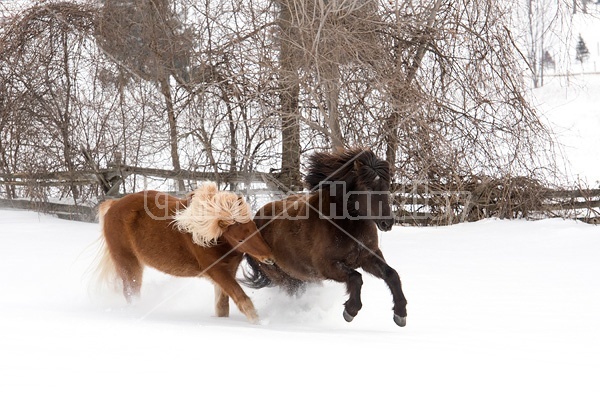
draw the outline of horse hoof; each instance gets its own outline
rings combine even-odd
[[[406,326],[406,317],[401,317],[395,314],[394,315],[394,321],[398,326],[402,327]]]
[[[344,308],[343,315],[344,318],[347,322],[351,322],[354,318],[355,317],[351,316]]]

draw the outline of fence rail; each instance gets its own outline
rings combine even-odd
[[[596,224],[600,223],[600,189],[578,189],[572,190],[560,189],[536,188],[535,193],[524,194],[522,189],[515,198],[508,201],[509,207],[498,199],[502,194],[484,195],[477,189],[470,191],[456,191],[444,189],[433,191],[426,185],[397,186],[393,188],[393,204],[397,222],[412,225],[443,225],[495,216],[507,218],[536,218],[556,216],[574,218]],[[101,201],[105,198],[118,197],[121,185],[127,177],[134,175],[152,178],[193,181],[212,180],[224,184],[244,184],[248,196],[270,193],[284,194],[285,190],[278,182],[277,173],[212,173],[183,170],[178,171],[118,165],[104,169],[92,169],[73,172],[64,171],[40,173],[22,173],[10,174],[0,173],[0,186],[56,187],[98,185],[104,194],[97,201]],[[0,199],[0,207],[7,208],[27,209],[54,214],[62,218],[85,221],[95,221],[97,204],[69,204],[43,199]]]
[[[0,188],[12,187],[44,188],[98,185],[101,189],[102,194],[97,201],[121,196],[120,191],[121,186],[125,179],[131,176],[137,176],[160,179],[181,180],[192,182],[197,182],[207,180],[215,181],[222,184],[243,184],[248,187],[254,184],[260,184],[267,189],[257,189],[252,192],[261,193],[286,190],[278,183],[278,174],[257,172],[247,173],[240,172],[230,173],[220,173],[200,172],[185,170],[178,171],[122,165],[117,165],[110,168],[100,169],[96,168],[76,171],[64,171],[33,173],[0,173]],[[97,204],[88,205],[80,204],[68,204],[64,202],[58,202],[36,196],[36,198],[0,199],[0,207],[35,210],[56,215],[62,218],[85,221],[95,221]]]
[[[31,199],[0,199],[0,208],[8,208],[24,210],[32,210],[55,215],[60,218],[64,219],[90,222],[94,222],[96,217],[96,207],[92,206],[68,204],[49,201],[38,201]]]
[[[176,171],[151,168],[128,166],[122,166],[117,169],[113,168],[93,170],[86,170],[71,172],[66,171],[37,173],[16,173],[12,174],[0,173],[0,185],[7,185],[28,186],[32,185],[53,186],[64,186],[93,184],[111,181],[115,177],[119,177],[123,179],[131,175],[136,175],[167,179],[180,179],[192,181],[207,180],[214,180],[227,183],[239,183],[268,182],[274,178],[274,174],[258,172],[246,173],[239,172],[229,173],[220,173],[200,172],[185,170]]]

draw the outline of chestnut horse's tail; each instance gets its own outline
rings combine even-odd
[[[117,273],[116,266],[111,255],[108,247],[106,243],[104,228],[104,218],[109,209],[117,200],[105,200],[99,207],[98,216],[101,232],[100,243],[100,247],[97,259],[98,260],[95,271],[95,277],[96,279],[95,284],[98,289],[108,284],[113,284],[117,282]]]
[[[260,262],[246,253],[245,258],[249,267],[243,269],[243,273],[244,277],[242,281],[243,284],[251,288],[258,289],[270,286],[278,286],[284,289],[287,293],[291,295],[300,293],[304,290],[306,283],[290,276],[282,270],[275,264],[269,265]]]

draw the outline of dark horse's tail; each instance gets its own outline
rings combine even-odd
[[[280,269],[276,264],[269,265],[260,262],[246,253],[245,258],[247,262],[248,268],[243,268],[243,279],[240,281],[246,286],[256,289],[260,289],[265,287],[278,286],[283,288],[289,295],[297,294],[303,290],[305,286],[305,283],[290,276]]]
[[[247,286],[254,289],[259,289],[270,286],[274,286],[271,280],[262,270],[261,267],[261,263],[250,255],[246,254],[245,259],[249,267],[250,268],[243,268],[243,277],[242,283]]]

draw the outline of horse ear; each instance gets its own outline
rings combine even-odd
[[[211,199],[216,196],[218,192],[218,188],[215,182],[207,181],[203,182],[202,186],[200,188],[201,191],[204,199]]]
[[[359,160],[355,160],[354,163],[354,170],[356,171],[361,170],[359,169],[365,165]]]

